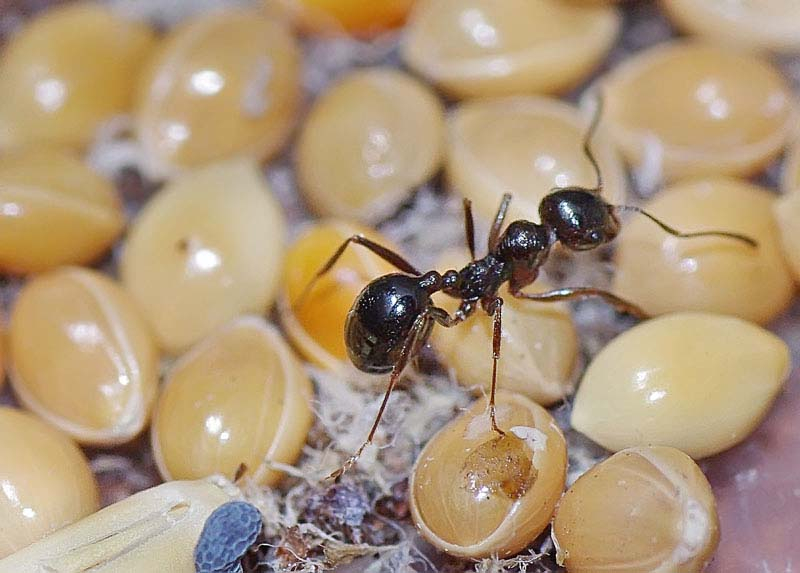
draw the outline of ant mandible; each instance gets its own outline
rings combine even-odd
[[[579,251],[594,249],[613,240],[619,234],[620,224],[617,213],[629,210],[645,216],[671,235],[682,238],[720,236],[743,242],[752,247],[758,247],[756,241],[744,235],[722,231],[682,233],[636,206],[608,204],[601,196],[603,185],[602,175],[591,149],[591,141],[599,123],[603,100],[598,100],[597,109],[583,140],[583,151],[596,174],[596,186],[592,188],[574,186],[553,188],[539,203],[540,224],[525,220],[513,221],[502,231],[512,195],[504,194],[488,236],[488,253],[480,259],[476,257],[473,219],[470,200],[463,200],[466,240],[472,260],[460,270],[421,272],[399,254],[359,234],[345,240],[308,285],[296,304],[301,303],[316,281],[329,272],[350,244],[362,245],[401,271],[374,279],[357,296],[347,317],[344,334],[349,359],[359,370],[373,374],[391,373],[384,397],[367,439],[329,479],[338,479],[354,465],[366,447],[371,444],[391,394],[402,372],[427,341],[434,323],[449,328],[458,325],[472,315],[479,307],[493,318],[492,378],[489,402],[490,423],[494,432],[505,435],[496,422],[495,401],[498,361],[500,357],[503,300],[497,293],[502,284],[507,283],[510,295],[516,298],[541,302],[554,302],[597,296],[618,311],[646,319],[646,313],[636,305],[607,291],[591,287],[569,287],[536,293],[526,293],[521,290],[534,282],[552,247],[557,243],[570,250]],[[453,315],[433,303],[431,296],[438,292],[460,299],[460,305]]]

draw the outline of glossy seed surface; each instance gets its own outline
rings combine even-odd
[[[402,50],[403,57],[408,66],[452,96],[459,98],[538,93],[554,93],[566,91],[584,79],[599,63],[614,43],[621,21],[619,15],[613,7],[572,4],[555,0],[506,0],[501,3],[491,0],[421,0],[412,12]]]
[[[154,48],[156,35],[147,24],[122,19],[106,7],[94,2],[80,2],[50,9],[24,26],[4,50],[0,60],[0,149],[28,144],[54,143],[80,148],[89,144],[102,124],[116,115],[128,112],[132,104],[132,94],[142,65]]]
[[[411,515],[419,532],[438,549],[459,557],[478,558],[494,554],[505,556],[518,552],[532,542],[548,525],[557,501],[563,490],[566,477],[566,445],[562,434],[552,417],[542,408],[523,396],[501,391],[498,395],[497,420],[506,435],[500,436],[491,430],[485,399],[481,400],[435,435],[420,454],[414,467],[410,484]]]
[[[64,264],[82,264],[92,262],[107,251],[124,227],[125,221],[120,202],[111,183],[91,170],[72,152],[44,146],[36,146],[0,154],[0,270],[12,273],[38,272]]]
[[[270,468],[268,462],[293,463],[300,454],[313,419],[310,404],[313,391],[309,379],[276,329],[259,318],[241,318],[224,327],[187,352],[170,370],[156,407],[151,435],[157,465],[164,479],[195,479],[219,473],[232,480],[243,462],[250,476],[260,484],[275,485],[283,475]]]
[[[80,573],[94,571],[137,573],[164,571],[172,573],[195,573],[194,550],[207,519],[216,508],[241,495],[235,486],[218,478],[206,480],[169,482],[134,494],[48,536],[7,558],[0,561],[0,573]]]
[[[141,432],[148,421],[158,385],[159,356],[151,333],[130,295],[106,276],[94,271],[77,268],[64,268],[36,277],[23,288],[13,309],[9,337],[13,364],[11,379],[17,395],[26,406],[79,442],[107,446],[129,441]]]
[[[141,81],[137,100],[136,129],[140,140],[153,165],[165,171],[202,164],[237,155],[244,155],[260,160],[269,158],[281,149],[295,121],[295,116],[302,98],[299,84],[300,64],[299,47],[289,31],[280,23],[271,19],[257,10],[232,9],[208,13],[182,23],[169,34],[148,66]]]
[[[255,164],[250,160],[236,159],[209,165],[183,174],[173,180],[150,201],[132,224],[121,260],[122,281],[141,307],[162,348],[173,354],[181,352],[229,320],[244,313],[263,313],[270,307],[276,295],[283,260],[285,222],[282,211]]]
[[[399,205],[408,199],[412,191],[431,177],[439,168],[443,156],[444,123],[443,106],[430,89],[407,74],[390,68],[369,68],[350,73],[329,89],[316,101],[302,129],[296,153],[299,182],[309,207],[319,215],[351,218],[364,221],[378,221],[394,213]]]
[[[260,512],[256,507],[249,503],[241,501],[231,501],[219,507],[210,515],[203,528],[195,550],[195,565],[197,573],[213,573],[221,571],[235,570],[241,559],[255,542],[263,527],[263,520]]]
[[[748,176],[758,172],[780,153],[797,121],[797,110],[791,90],[782,74],[765,59],[753,54],[697,41],[682,40],[659,44],[637,54],[612,70],[601,82],[606,104],[603,122],[630,163],[639,166],[647,162],[660,175],[670,180],[690,176],[720,174]]]
[[[664,232],[652,222],[639,215],[631,215],[625,222],[616,243],[615,268],[612,291],[636,303],[649,313],[654,315],[683,310],[696,310],[735,315],[762,324],[767,323],[784,311],[793,298],[795,290],[790,271],[781,251],[779,231],[773,217],[776,197],[766,189],[746,182],[727,178],[707,178],[678,183],[664,190],[642,206],[650,213],[683,232],[718,230],[741,233],[758,241],[758,247],[754,248],[742,242],[722,237],[678,238]]]
[[[703,473],[690,457],[677,449],[666,447],[640,447],[623,450],[588,471],[569,489],[560,502],[553,525],[552,536],[557,549],[557,560],[571,573],[593,573],[599,571],[618,573],[635,571],[644,573],[667,572],[698,573],[705,569],[719,543],[719,524],[713,492]]]
[[[783,252],[792,271],[796,282],[800,283],[800,189],[797,191],[785,196],[774,203],[774,213],[780,230]]]
[[[732,2],[728,0],[661,0],[661,5],[665,12],[678,27],[686,31],[714,41],[756,49],[765,49],[779,52],[794,53],[800,52],[800,31],[795,23],[800,20],[800,5],[794,0],[749,0],[745,2]]]
[[[575,396],[571,420],[571,426],[613,452],[630,446],[661,445],[676,447],[697,459],[713,455],[729,448],[747,438],[764,417],[785,383],[791,368],[789,348],[780,338],[756,325],[734,317],[704,313],[677,313],[649,320],[627,331],[613,340],[590,363]]]
[[[573,371],[577,363],[578,349],[577,333],[568,307],[562,304],[538,303],[512,298],[505,287],[499,293],[504,299],[502,323],[503,330],[501,356],[498,371],[498,388],[523,394],[538,403],[546,406],[562,400],[571,393],[573,386]],[[456,328],[433,328],[431,342],[444,363],[455,375],[460,384],[488,393],[491,385],[493,321],[485,312],[479,310],[466,323]],[[441,271],[462,266],[468,261],[459,254],[450,251],[436,267]],[[452,313],[457,309],[458,300],[450,297],[436,297],[436,304]],[[546,283],[537,279],[536,288],[525,289],[531,292],[548,289]]]
[[[357,245],[351,245],[328,274],[319,280],[301,303],[300,297],[315,275],[335,252],[338,246],[351,236],[359,233],[391,249],[396,249],[388,240],[376,231],[355,223],[339,220],[323,220],[312,225],[296,240],[287,253],[286,258],[292,264],[287,264],[284,272],[282,290],[278,304],[281,321],[291,342],[306,359],[321,367],[332,370],[340,369],[347,358],[344,340],[344,330],[347,314],[360,291],[373,279],[397,270],[365,248]]]
[[[307,32],[325,35],[352,34],[360,37],[373,37],[402,24],[416,0],[371,0],[367,2],[360,0],[277,0],[276,4],[292,17]],[[268,1],[267,7],[272,7]]]
[[[99,506],[99,494],[94,476],[84,455],[70,439],[30,414],[8,407],[0,407],[0,468],[0,483],[2,487],[0,498],[0,558],[6,557],[50,533],[96,511]]]
[[[596,177],[591,165],[581,149],[589,121],[578,109],[555,99],[527,96],[479,101],[462,104],[448,117],[447,174],[451,187],[473,201],[474,210],[486,220],[493,218],[505,192],[513,195],[507,221],[522,218],[539,221],[538,203],[553,187],[574,186],[595,187]],[[611,203],[625,202],[626,190],[625,177],[621,159],[602,130],[593,140],[593,148],[605,181],[604,195]]]

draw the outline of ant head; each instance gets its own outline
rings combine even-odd
[[[516,266],[523,266],[531,268],[537,268],[541,265],[549,250],[550,244],[550,236],[545,226],[524,220],[518,220],[511,223],[504,232],[500,240],[497,252],[504,260]]]
[[[576,251],[593,249],[614,239],[619,232],[620,225],[609,204],[602,199],[599,194],[591,190],[576,187],[563,189],[549,194],[540,202],[539,211],[542,224],[552,229],[558,241],[568,248]]]

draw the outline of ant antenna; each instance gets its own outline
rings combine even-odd
[[[596,96],[596,108],[588,129],[583,140],[583,152],[593,167],[596,177],[596,187],[591,190],[600,193],[603,187],[603,181],[601,172],[598,163],[593,154],[591,147],[591,141],[596,133],[602,115],[604,104],[604,99],[601,93]]]
[[[623,205],[616,205],[612,207],[614,210],[634,212],[643,215],[655,223],[666,232],[674,236],[681,238],[690,238],[714,236],[728,238],[740,241],[754,248],[758,248],[758,242],[755,240],[743,234],[721,231],[709,231],[686,233],[681,232],[669,226],[641,208],[635,206]]]

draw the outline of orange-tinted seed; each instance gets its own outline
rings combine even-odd
[[[304,31],[323,35],[350,34],[368,37],[373,36],[402,24],[415,0],[278,0],[274,1],[283,11],[293,17]],[[270,6],[270,0],[266,3]]]
[[[316,223],[300,236],[287,252],[287,260],[291,262],[284,271],[282,290],[278,305],[282,322],[289,338],[305,358],[324,368],[339,369],[347,358],[344,340],[344,327],[347,314],[360,291],[373,279],[396,270],[390,265],[361,246],[351,245],[332,270],[311,290],[299,305],[299,299],[307,285],[340,244],[352,235],[360,233],[392,249],[390,242],[376,231],[345,221],[329,220]]]

